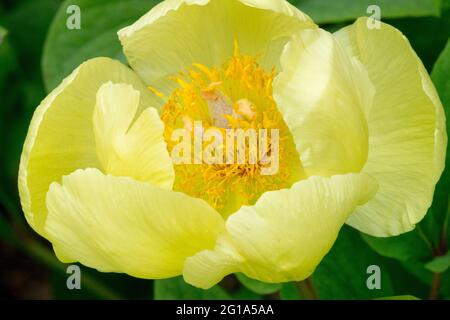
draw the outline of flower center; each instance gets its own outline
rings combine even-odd
[[[300,160],[291,134],[278,110],[272,94],[272,83],[276,71],[267,72],[259,66],[255,57],[240,54],[236,43],[234,55],[219,67],[207,67],[198,63],[193,64],[192,68],[173,78],[179,86],[172,93],[163,109],[161,118],[165,124],[164,138],[172,155],[180,141],[174,138],[174,133],[182,128],[187,134],[189,147],[184,149],[185,153],[194,150],[200,151],[203,156],[207,153],[209,157],[220,161],[199,161],[197,153],[192,161],[173,161],[176,175],[174,189],[205,200],[225,216],[234,212],[243,205],[253,205],[263,192],[287,188],[304,176]],[[209,134],[210,138],[214,137],[214,148],[204,140],[211,130],[222,134],[222,138],[217,134]]]

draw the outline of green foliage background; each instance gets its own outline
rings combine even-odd
[[[17,192],[17,174],[21,149],[33,111],[47,93],[84,60],[97,56],[109,56],[126,62],[116,35],[117,30],[130,24],[160,1],[153,0],[1,0],[0,5],[0,270],[0,298],[111,299],[303,299],[308,298],[335,299],[369,299],[393,296],[450,299],[450,243],[449,222],[450,162],[447,158],[447,168],[437,187],[433,204],[426,217],[414,231],[394,238],[382,239],[363,235],[347,226],[343,228],[336,243],[320,265],[308,283],[266,284],[248,278],[240,274],[226,278],[221,284],[208,291],[199,290],[184,283],[181,278],[153,281],[135,279],[122,274],[103,274],[82,266],[82,290],[69,291],[66,287],[66,266],[57,261],[48,243],[37,237],[24,221]],[[450,0],[291,0],[326,29],[334,31],[352,22],[356,17],[366,15],[368,5],[377,4],[382,8],[382,20],[400,29],[408,38],[430,72],[450,118]],[[66,27],[67,7],[72,4],[80,5],[82,13],[82,29],[70,31]],[[382,274],[381,290],[368,290],[366,284],[367,276],[366,270],[369,265],[380,265]]]

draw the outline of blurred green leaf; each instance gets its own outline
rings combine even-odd
[[[374,250],[379,254],[383,256],[396,259],[401,261],[416,260],[429,260],[432,256],[432,249],[429,243],[424,239],[424,235],[420,233],[420,229],[415,228],[415,230],[398,236],[386,238],[380,238],[362,234],[362,237],[370,246]]]
[[[430,260],[441,245],[440,241],[436,242],[434,248],[431,250],[431,244],[422,230],[426,224],[427,220],[434,216],[431,210],[415,230],[409,233],[396,237],[383,239],[381,238],[375,238],[364,235],[364,239],[369,242],[373,249],[382,255],[394,258],[402,262],[402,266],[411,274],[421,281],[422,285],[431,286],[433,275],[431,271],[440,273],[444,272],[440,281],[440,289],[441,295],[450,294],[450,270],[445,268],[445,261],[439,258],[435,258],[432,263],[426,264],[424,263]],[[403,288],[407,287],[409,292],[418,291],[423,291],[418,284],[411,287],[412,281],[404,282],[399,284]],[[433,231],[439,240],[443,224],[438,224],[436,228],[430,230],[429,232]],[[398,267],[391,272],[392,279],[398,281]],[[429,248],[429,253],[425,255],[424,247],[425,243]],[[403,278],[407,275],[400,274]],[[429,296],[421,294],[426,298]],[[421,243],[420,239],[424,241]]]
[[[385,258],[386,267],[393,285],[395,295],[412,295],[424,299],[428,298],[430,289],[429,287],[430,283],[424,283],[418,280],[416,276],[410,272],[404,267],[403,263],[395,259]]]
[[[443,218],[442,214],[437,214],[436,210],[432,206],[422,220],[418,225],[418,229],[416,226],[416,231],[421,235],[424,241],[430,249],[430,253],[435,251],[435,248],[439,247],[441,240],[442,231],[443,223],[442,218]],[[437,194],[435,191],[434,198],[435,203],[437,198]]]
[[[447,144],[447,150],[446,167],[436,188],[435,197],[433,204],[433,208],[439,215],[439,223],[442,227],[443,237],[449,246],[450,244],[450,234],[449,230],[450,216],[450,144]],[[446,122],[447,132],[450,132],[450,53],[450,39],[434,66],[432,74],[432,79],[440,96],[446,115]]]
[[[428,270],[425,268],[425,264],[423,262],[413,261],[409,261],[403,263],[404,268],[418,279],[424,284],[428,285],[429,286],[431,285],[432,277],[433,276],[432,272]]]
[[[381,15],[382,19],[404,17],[437,16],[440,14],[440,8],[439,1],[433,0],[338,0],[292,0],[291,2],[313,18],[316,23],[331,23],[352,20],[362,16],[368,16],[367,10],[370,5],[378,5],[381,9]]]
[[[23,249],[32,257],[41,263],[47,265],[50,269],[59,274],[60,277],[67,277],[67,265],[63,264],[56,258],[54,253],[49,249],[38,242],[29,240],[23,243]],[[93,297],[103,299],[119,299],[122,297],[112,291],[110,287],[99,281],[87,273],[81,274],[81,286]],[[66,283],[66,278],[61,282],[64,286]]]
[[[264,297],[260,295],[259,295],[243,286],[236,291],[232,293],[231,298],[234,300],[262,300]]]
[[[64,272],[63,265],[56,260],[53,253],[45,247],[34,241],[32,237],[27,234],[29,229],[21,227],[24,220],[20,207],[17,189],[17,174],[20,155],[24,139],[32,113],[45,94],[41,78],[40,62],[42,49],[48,26],[59,4],[59,0],[20,0],[6,3],[0,17],[0,22],[8,31],[7,37],[3,39],[0,49],[0,133],[0,148],[2,152],[0,159],[0,201],[6,217],[1,223],[0,236],[7,243],[16,247],[34,258],[37,264],[42,264],[59,272]],[[91,281],[95,286],[95,280]]]
[[[403,264],[405,269],[412,274],[419,280],[430,288],[433,280],[433,272],[432,272],[426,268],[424,263],[412,261],[407,261],[409,262]],[[440,285],[440,292],[441,296],[450,296],[450,268],[447,271],[441,274]]]
[[[51,21],[59,6],[60,1],[56,0],[40,0],[38,1],[30,0],[20,2],[5,14],[4,25],[9,31],[11,40],[17,51],[19,59],[23,68],[26,69],[27,73],[40,71],[40,65],[41,55],[47,31]]]
[[[299,291],[299,289],[296,283],[292,282],[288,283],[283,283],[280,291],[280,298],[283,300],[302,300],[302,296]]]
[[[227,300],[232,298],[222,289],[218,285],[208,290],[203,290],[192,286],[183,281],[183,277],[175,277],[175,278],[160,280],[155,280],[154,287],[154,299],[157,300]]]
[[[393,288],[386,264],[384,258],[379,256],[371,250],[361,238],[358,232],[349,227],[344,226],[341,231],[337,240],[333,247],[320,264],[313,275],[313,281],[320,299],[372,299],[374,298],[393,295]],[[371,274],[367,274],[367,268],[372,265],[379,266],[381,271],[381,289],[370,290],[367,286],[367,280]]]
[[[241,283],[247,288],[252,291],[256,293],[264,295],[271,294],[280,290],[281,288],[281,284],[274,284],[264,283],[247,277],[243,274],[237,272],[236,276]]]
[[[362,237],[376,252],[384,256],[392,258],[402,262],[403,267],[416,277],[420,279],[428,288],[431,286],[433,274],[425,268],[425,262],[432,260],[436,250],[436,244],[433,244],[424,232],[423,227],[427,220],[434,216],[433,211],[430,211],[425,219],[412,231],[399,236],[388,238],[377,238],[364,235]],[[433,231],[440,239],[441,225]],[[443,284],[441,290],[446,290],[448,284]],[[446,276],[442,278],[446,281],[450,280],[450,277]]]
[[[12,246],[17,247],[19,246],[20,242],[20,241],[10,224],[4,216],[0,213],[0,240],[1,240]]]
[[[8,33],[6,29],[0,27],[0,62],[1,60],[0,67],[0,92],[2,92],[5,87],[5,84],[8,83],[7,79],[11,74],[12,72],[16,70],[18,66],[17,63],[14,50],[13,49],[9,42],[9,37],[7,37]],[[8,100],[8,95],[4,94],[2,96],[2,103],[0,112],[0,116],[2,116],[2,112],[4,112],[6,107],[4,100]]]
[[[79,264],[81,271],[81,290],[68,290],[66,283],[69,274],[60,272],[52,272],[51,277],[53,295],[55,299],[119,299],[147,300],[152,298],[152,292],[153,288],[151,280],[139,279],[124,274],[114,273],[102,273]],[[68,264],[63,266],[67,268]],[[93,279],[96,282],[92,283]]]
[[[160,1],[157,0],[67,0],[61,6],[53,22],[47,37],[42,64],[45,83],[49,92],[65,77],[81,63],[93,57],[104,56],[125,61],[117,34],[118,30],[134,22]],[[68,29],[67,20],[70,16],[67,12],[67,8],[71,5],[78,5],[81,11],[81,29]]]
[[[449,9],[450,7],[450,0],[442,0],[442,4],[441,5],[442,9]]]
[[[4,155],[0,160],[0,173],[5,190],[15,202],[17,195],[17,189],[16,185],[20,154],[30,119],[36,107],[45,96],[41,76],[40,63],[42,50],[46,33],[52,18],[59,5],[59,0],[43,0],[39,1],[24,0],[9,4],[8,9],[0,19],[0,23],[8,29],[8,35],[4,44],[0,47],[0,51],[9,50],[8,60],[2,60],[0,67],[0,94],[2,98],[0,114],[2,121],[0,125],[0,133],[3,138],[0,143]]]
[[[12,188],[8,181],[11,177],[10,173],[8,169],[11,162],[11,154],[8,153],[9,141],[12,134],[10,131],[11,123],[11,119],[10,115],[14,112],[19,113],[17,108],[14,108],[20,98],[20,88],[17,84],[19,81],[18,71],[19,67],[19,63],[16,58],[16,53],[11,43],[11,38],[9,34],[2,39],[4,40],[0,46],[0,117],[0,134],[2,138],[0,141],[0,148],[2,151],[2,155],[0,158],[0,191],[8,198],[13,196],[10,194],[17,194],[16,188]],[[15,181],[16,172],[14,174],[14,179]]]
[[[14,200],[17,200],[16,181],[17,174],[19,166],[19,160],[28,127],[28,118],[21,113],[18,112],[18,116],[16,118],[8,117],[9,123],[5,125],[5,132],[8,133],[4,136],[3,143],[4,143],[3,150],[5,154],[2,160],[5,162],[0,170],[2,170],[5,177],[4,182],[14,186],[14,190],[7,190],[10,197],[14,197]]]
[[[3,42],[3,41],[7,34],[7,30],[4,28],[0,26],[0,46]]]
[[[437,273],[442,273],[446,271],[450,266],[450,252],[447,253],[447,254],[443,256],[439,256],[435,258],[430,262],[425,265],[426,268],[431,271]]]
[[[405,18],[399,19],[384,19],[384,22],[392,25],[400,30],[406,36],[430,73],[437,58],[444,48],[450,36],[450,9],[448,8],[444,10],[443,9],[440,17]]]
[[[403,295],[401,296],[393,296],[380,298],[374,299],[377,300],[420,300],[420,299],[414,296],[410,295]]]
[[[51,272],[49,280],[51,285],[51,293],[53,298],[59,300],[116,300],[123,299],[123,297],[118,295],[100,283],[101,289],[96,288],[94,289],[90,283],[89,284],[90,279],[95,279],[95,282],[98,283],[97,279],[91,277],[86,275],[84,269],[80,269],[82,270],[81,275],[81,289],[68,290],[66,283],[67,279],[70,275],[65,273],[60,270]],[[64,265],[64,267],[68,267]]]
[[[449,297],[450,295],[450,269],[447,270],[447,271],[443,273],[441,277],[440,292],[440,296],[443,297]]]

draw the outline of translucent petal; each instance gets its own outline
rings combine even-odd
[[[287,45],[281,58],[282,71],[274,81],[274,96],[280,110],[287,124],[293,135],[305,172],[310,176],[314,175],[327,176],[352,172],[359,172],[364,165],[367,158],[368,148],[368,129],[366,116],[370,109],[372,102],[374,90],[363,67],[349,57],[342,46],[335,40],[331,34],[323,30],[316,29],[301,31],[294,36],[291,42]]]
[[[308,27],[315,27],[314,23],[305,15],[286,1],[281,0],[174,0],[165,1],[158,5],[132,25],[119,31],[119,36],[130,64],[147,84],[153,86],[167,95],[172,91],[173,85],[169,77],[182,71],[196,63],[201,63],[207,66],[219,65],[233,54],[235,40],[239,45],[242,54],[258,55],[262,66],[270,70],[275,66],[284,45],[294,31]]]
[[[409,231],[423,218],[431,204],[435,185],[443,170],[447,137],[445,131],[445,118],[441,102],[431,81],[421,62],[405,37],[394,27],[382,23],[379,29],[369,29],[367,18],[361,18],[354,24],[339,31],[335,36],[346,48],[349,53],[359,60],[365,67],[376,90],[373,106],[369,115],[369,156],[363,171],[376,178],[381,188],[374,199],[362,207],[357,209],[355,214],[350,217],[348,224],[362,231],[375,236],[390,236]]]
[[[97,94],[97,101],[93,116],[94,128],[98,157],[105,172],[117,176],[125,176],[132,177],[139,181],[148,182],[160,187],[171,189],[175,175],[172,163],[163,136],[164,126],[155,108],[150,107],[144,110],[133,124],[132,123],[139,105],[140,97],[140,92],[134,89],[131,85],[108,82],[101,87]]]
[[[96,94],[100,86],[105,82],[128,83],[141,92],[140,107],[139,113],[146,107],[152,106],[153,98],[134,72],[120,63],[107,58],[97,58],[85,62],[78,68],[53,91],[46,98],[36,110],[30,125],[22,153],[19,174],[19,190],[23,209],[28,222],[37,232],[43,235],[42,228],[46,218],[45,196],[51,183],[60,180],[63,175],[67,175],[80,168],[94,167],[101,168],[97,158],[93,127],[92,115],[96,101]]]
[[[211,287],[229,273],[242,272],[249,277],[266,282],[300,281],[310,275],[333,244],[341,227],[356,207],[368,201],[377,190],[377,182],[365,174],[349,174],[330,178],[314,177],[298,182],[290,189],[268,192],[262,195],[254,206],[243,207],[236,213],[230,216],[226,223],[226,233],[221,235],[214,250],[205,250],[187,259],[183,273],[185,279],[188,283],[203,288]]]
[[[62,179],[62,185],[55,183],[51,185],[47,197],[48,216],[45,226],[45,231],[59,258],[66,263],[78,262],[103,272],[119,272],[142,278],[162,278],[175,276],[181,274],[185,258],[203,249],[213,248],[218,234],[224,229],[224,222],[220,215],[205,202],[182,194],[158,188],[150,184],[142,183],[130,178],[107,176],[95,169],[77,171]]]

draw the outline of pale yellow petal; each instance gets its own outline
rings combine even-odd
[[[346,48],[349,53],[359,60],[365,67],[376,90],[374,101],[369,117],[369,157],[363,171],[371,175],[379,181],[380,189],[375,198],[355,212],[348,221],[350,225],[362,231],[375,236],[388,236],[397,235],[410,230],[423,218],[431,204],[435,185],[443,170],[447,137],[445,131],[445,118],[441,102],[431,81],[420,60],[405,37],[394,27],[381,23],[380,29],[368,29],[366,18],[361,18],[354,24],[339,31],[335,36]]]
[[[419,67],[422,83],[423,89],[430,99],[434,105],[435,109],[436,125],[434,135],[435,139],[434,148],[434,159],[435,163],[434,170],[435,179],[436,183],[439,180],[442,173],[445,168],[446,150],[448,141],[446,123],[446,117],[445,112],[438,93],[428,73],[422,63]]]
[[[262,195],[255,205],[243,207],[236,213],[230,216],[226,223],[226,233],[221,235],[214,250],[205,250],[187,259],[183,273],[185,279],[188,283],[203,288],[211,287],[229,273],[242,272],[251,278],[267,282],[299,281],[311,275],[316,267],[336,240],[339,230],[356,207],[368,201],[377,190],[377,182],[365,174],[348,174],[329,178],[314,177],[298,182],[290,189],[268,192]]]
[[[60,180],[63,175],[67,175],[79,168],[101,167],[97,158],[92,119],[92,115],[96,101],[96,93],[102,84],[109,81],[123,83],[128,83],[141,92],[140,110],[152,105],[153,97],[135,74],[131,70],[120,63],[107,58],[97,58],[86,62],[78,68],[55,89],[49,95],[36,110],[30,125],[22,153],[19,174],[19,188],[22,207],[28,222],[38,233],[43,234],[42,227],[46,218],[45,196],[51,183]]]
[[[193,63],[201,63],[207,66],[220,65],[233,54],[235,40],[239,45],[240,52],[244,54],[258,55],[260,64],[270,71],[275,66],[284,45],[294,31],[315,26],[311,19],[284,0],[175,0],[161,2],[134,24],[119,31],[119,36],[130,64],[147,84],[155,87],[166,94],[170,93],[173,87],[169,77],[191,67]]]
[[[138,182],[130,178],[107,176],[95,169],[77,171],[62,179],[62,185],[55,183],[51,185],[47,197],[48,215],[45,226],[45,231],[59,258],[66,263],[78,262],[103,272],[119,272],[142,278],[162,278],[175,276],[181,274],[185,258],[201,250],[213,248],[218,234],[224,229],[224,222],[220,215],[205,202],[199,199],[191,198],[183,194],[161,189],[146,183]]]
[[[110,82],[101,86],[97,94],[97,101],[93,116],[94,128],[98,157],[105,172],[117,176],[127,176],[143,182],[148,182],[160,187],[171,189],[175,176],[172,162],[163,137],[164,125],[155,108],[149,107],[142,112],[136,121],[132,123],[139,105],[140,97],[140,92],[134,89],[130,84],[114,84]]]
[[[292,37],[292,41],[287,45],[281,58],[282,71],[276,78],[274,82],[274,97],[285,120],[293,135],[305,172],[310,176],[315,175],[326,176],[354,172],[359,172],[364,165],[367,158],[368,146],[368,136],[367,115],[371,107],[374,90],[363,67],[351,58],[331,34],[323,30],[303,30]]]

